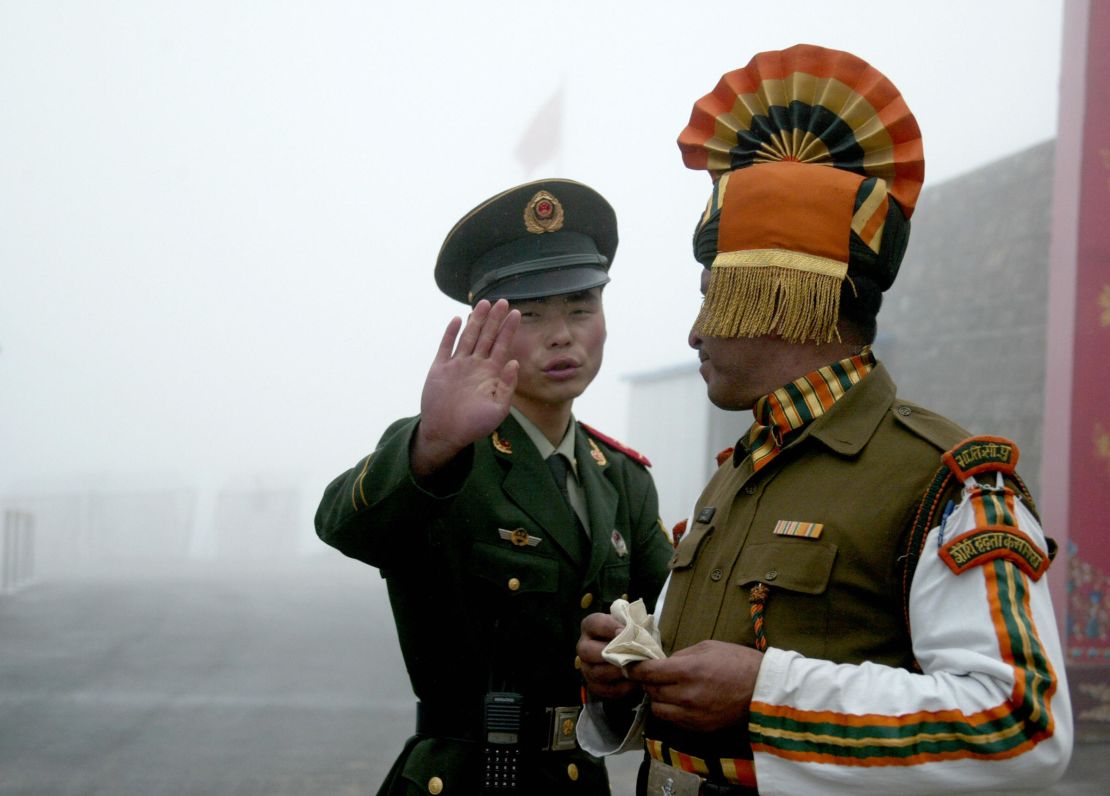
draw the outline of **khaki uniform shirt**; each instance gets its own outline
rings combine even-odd
[[[708,638],[755,646],[748,601],[752,586],[761,582],[771,589],[763,612],[767,644],[840,663],[873,662],[907,668],[913,665],[913,653],[903,614],[902,585],[897,562],[915,507],[940,464],[940,454],[969,434],[944,418],[896,398],[894,385],[882,364],[807,428],[759,473],[753,473],[750,459],[723,462],[698,500],[685,535],[675,553],[660,628],[664,650],[669,654]],[[646,735],[698,755],[751,757],[745,737],[731,730],[722,737],[692,739],[656,720],[649,720]],[[793,522],[810,531],[820,525],[819,534],[806,537],[782,533]]]

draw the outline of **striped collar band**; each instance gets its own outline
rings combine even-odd
[[[829,410],[853,385],[858,383],[872,371],[876,361],[869,346],[865,346],[858,355],[827,365],[805,375],[757,400],[753,408],[756,421],[744,437],[745,443],[742,447],[752,457],[753,471],[758,471],[772,460],[781,450],[787,440],[815,419]]]

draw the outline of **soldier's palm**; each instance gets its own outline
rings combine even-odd
[[[442,429],[443,433],[465,444],[492,432],[507,416],[516,378],[506,378],[506,364],[486,358],[463,357],[434,365],[429,374],[422,403],[422,418]]]

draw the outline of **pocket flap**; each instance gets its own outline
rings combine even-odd
[[[509,548],[477,542],[471,549],[469,567],[471,574],[502,587],[506,593],[515,594],[557,592],[559,575],[558,561],[530,552],[531,548]]]
[[[627,598],[630,580],[630,566],[626,558],[618,563],[608,564],[603,567],[599,574],[599,595],[604,602],[611,602],[623,596]]]
[[[821,594],[827,587],[837,552],[837,545],[812,539],[796,539],[783,538],[768,542],[752,543],[745,546],[737,563],[735,585],[744,587],[760,581],[769,586],[807,594]]]
[[[472,794],[477,778],[477,772],[474,767],[474,745],[443,738],[427,738],[418,741],[409,754],[403,766],[402,777],[419,788],[422,793],[427,792],[432,779],[436,780],[436,791],[442,796]]]

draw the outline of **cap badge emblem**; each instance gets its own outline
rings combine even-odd
[[[558,199],[548,192],[540,190],[530,199],[524,210],[524,221],[527,231],[536,234],[559,231],[564,225],[564,210]]]

